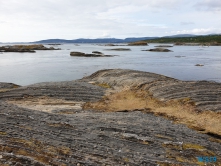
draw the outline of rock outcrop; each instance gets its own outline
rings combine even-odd
[[[117,45],[109,43],[110,44],[105,44],[105,46],[117,46]]]
[[[183,124],[179,124],[175,117],[171,117],[163,118],[164,114],[150,112],[150,108],[146,107],[142,109],[126,110],[118,110],[111,112],[107,112],[100,110],[96,110],[96,107],[88,109],[84,107],[87,103],[95,103],[103,100],[103,106],[107,106],[112,100],[107,100],[109,95],[130,89],[133,93],[134,91],[147,92],[145,98],[150,100],[144,102],[149,103],[155,101],[155,104],[165,103],[161,109],[165,109],[166,103],[176,99],[185,99],[188,97],[190,101],[195,102],[197,109],[207,112],[206,110],[211,110],[208,115],[220,116],[217,112],[221,111],[221,83],[205,81],[183,81],[157,74],[132,70],[114,69],[102,70],[82,79],[73,81],[40,83],[22,87],[7,83],[0,83],[0,88],[8,88],[9,90],[0,92],[0,165],[36,165],[43,166],[52,165],[56,166],[65,165],[67,166],[72,165],[87,166],[118,165],[142,166],[151,165],[155,166],[160,165],[179,165],[190,166],[199,164],[197,157],[203,156],[216,157],[217,161],[212,163],[217,165],[221,164],[221,139],[220,135],[204,131],[202,128],[195,130],[189,128]],[[122,95],[123,99],[129,99],[133,96]],[[115,96],[116,101],[121,100],[120,96]],[[142,97],[140,92],[134,99]],[[129,100],[132,105],[136,104],[134,100]],[[220,127],[217,123],[215,127]],[[179,115],[183,114],[182,110]]]
[[[92,54],[85,53],[79,52],[72,52],[71,51],[70,56],[85,57],[112,57],[115,55],[105,55],[100,52],[96,51],[93,51]]]
[[[201,66],[201,67],[205,65],[201,64],[197,64],[194,66]]]
[[[202,44],[196,43],[189,43],[177,42],[178,43],[174,43],[174,45],[179,46],[200,46]]]
[[[103,53],[98,51],[94,51],[91,53],[95,54],[99,54],[102,55]]]
[[[111,86],[120,87],[121,90],[125,87],[142,87],[143,90],[147,90],[156,98],[162,101],[166,101],[170,100],[175,99],[189,98],[194,101],[198,109],[203,110],[209,110],[221,112],[221,94],[221,83],[206,81],[182,81],[172,78],[152,73],[130,70],[126,70],[115,69],[111,70],[107,70],[99,71],[95,73],[88,77],[85,77],[83,80],[93,81],[99,84],[106,83]]]
[[[32,45],[20,45],[4,46],[0,47],[0,51],[3,52],[28,52],[35,53],[35,50],[60,50],[59,48],[57,49],[53,47],[48,48],[41,44],[36,45],[36,44]]]
[[[149,44],[147,42],[143,41],[140,41],[136,42],[128,43],[128,46],[147,46]]]
[[[163,48],[157,48],[153,49],[143,50],[141,51],[145,51],[158,52],[173,52],[171,50]]]
[[[115,48],[113,49],[106,49],[104,50],[117,51],[131,51],[131,49],[127,48]]]
[[[174,47],[171,45],[156,45],[158,46],[154,46],[157,47]]]
[[[174,45],[181,46],[200,46],[204,47],[207,46],[205,47],[212,46],[221,46],[221,43],[216,42],[212,42],[198,43],[191,43],[177,42],[178,43],[174,43]]]

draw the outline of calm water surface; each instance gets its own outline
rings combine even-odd
[[[75,80],[91,74],[96,71],[102,69],[112,69],[116,68],[127,69],[133,69],[161,74],[182,80],[211,80],[221,82],[221,47],[217,46],[206,47],[192,46],[176,46],[169,48],[174,52],[154,52],[142,51],[140,50],[154,48],[154,46],[159,44],[149,44],[149,46],[122,46],[114,47],[100,46],[92,44],[81,44],[77,46],[73,44],[63,44],[65,45],[54,46],[60,48],[63,50],[45,51],[36,51],[36,53],[0,53],[0,82],[10,82],[22,85],[27,85],[40,82],[60,81]],[[91,53],[93,51],[99,51],[109,55],[120,55],[115,57],[70,57],[70,51],[79,51],[87,53]],[[104,49],[116,48],[120,48],[130,48],[132,51],[109,51]],[[203,64],[203,67],[198,67],[194,64]],[[45,45],[46,47],[50,47],[49,45]]]

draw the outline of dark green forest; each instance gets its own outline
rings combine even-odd
[[[188,37],[181,37],[173,38],[167,37],[169,38],[164,37],[155,39],[147,40],[145,40],[146,42],[151,43],[221,43],[221,35],[207,35],[209,36],[204,36]]]

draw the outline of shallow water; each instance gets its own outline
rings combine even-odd
[[[176,46],[169,48],[172,52],[154,52],[142,51],[140,50],[154,48],[154,46],[159,44],[149,44],[149,46],[119,46],[116,48],[130,48],[132,51],[109,51],[104,49],[110,49],[116,47],[100,46],[93,44],[78,44],[81,46],[77,46],[74,44],[63,44],[65,45],[54,46],[62,49],[63,50],[45,51],[36,51],[36,53],[0,53],[0,82],[10,82],[22,85],[27,85],[39,82],[75,80],[91,74],[96,71],[102,69],[111,69],[115,68],[132,69],[156,73],[161,74],[182,80],[211,80],[221,82],[221,47],[217,46],[206,47],[194,46]],[[70,57],[70,51],[79,51],[87,53],[91,53],[93,51],[100,51],[108,55],[120,55],[113,57]],[[203,64],[204,66],[200,67],[194,66],[197,64]],[[44,46],[50,47],[48,44]]]

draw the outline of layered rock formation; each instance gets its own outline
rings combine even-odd
[[[188,103],[198,110],[197,115],[201,115],[200,111],[204,112],[211,111],[211,115],[219,117],[221,108],[221,84],[216,82],[198,81],[187,82],[152,73],[130,70],[113,69],[115,70],[102,70],[80,80],[64,82],[39,83],[28,86],[20,87],[13,84],[0,83],[0,88],[7,89],[0,93],[0,165],[37,165],[41,166],[52,165],[58,166],[63,165],[70,166],[74,165],[83,166],[89,165],[93,166],[104,165],[129,165],[133,166],[160,165],[184,165],[189,166],[199,164],[197,157],[204,156],[215,156],[218,161],[210,164],[221,165],[221,138],[218,132],[216,133],[207,132],[202,128],[197,131],[193,130],[175,120],[179,117],[171,117],[164,118],[165,114],[155,113],[150,108],[150,103],[154,101],[155,104],[162,105],[162,109],[167,107],[168,102],[175,100],[188,99]],[[139,98],[139,106],[146,102],[147,107],[129,110],[117,110],[123,105],[114,105],[115,111],[109,112],[98,108],[92,104],[102,102],[103,106],[111,106],[112,98],[108,97],[117,94],[128,91],[133,92],[129,95],[115,96],[113,101],[117,102],[121,101],[129,101],[133,106]],[[139,94],[133,98],[132,93],[137,93],[139,90]],[[181,115],[186,111],[180,110]],[[86,107],[88,104],[95,107]],[[185,109],[190,108],[189,104],[187,108],[183,105]],[[144,92],[145,96],[141,96]]]

